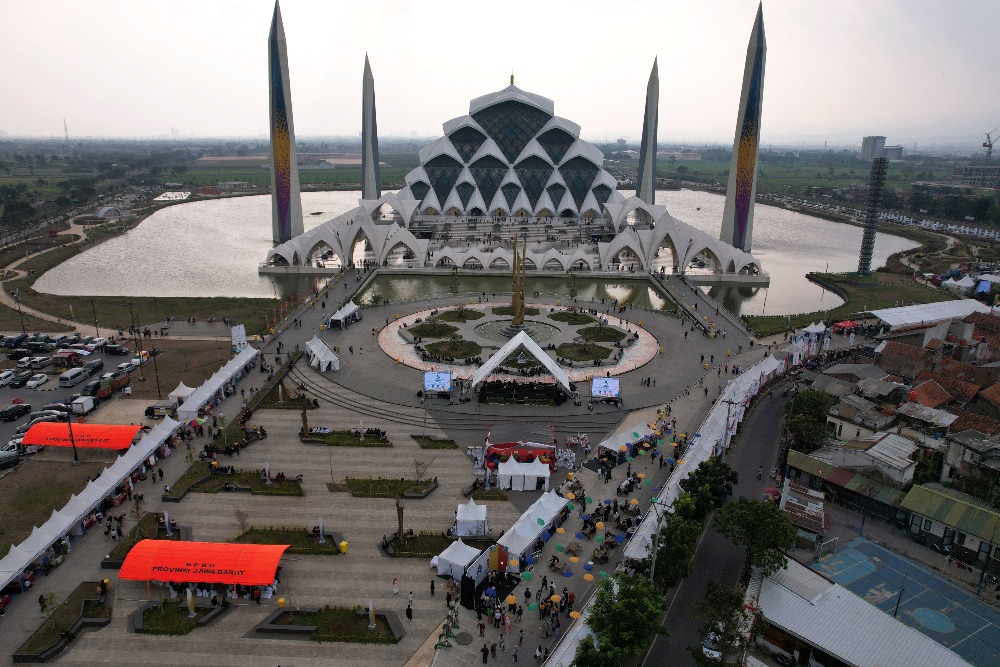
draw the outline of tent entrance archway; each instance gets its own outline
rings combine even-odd
[[[723,264],[719,257],[709,248],[705,247],[693,256],[687,268],[707,272],[721,273],[723,270]]]
[[[490,269],[503,270],[510,270],[510,264],[505,258],[499,257],[490,262]]]
[[[628,270],[641,269],[641,260],[634,250],[628,247],[624,247],[611,257],[611,265],[623,267],[623,270]]]

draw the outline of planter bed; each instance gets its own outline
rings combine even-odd
[[[191,531],[189,527],[177,526],[173,529],[173,536],[168,536],[164,527],[158,525],[157,518],[157,513],[146,513],[142,518],[139,525],[132,528],[123,539],[119,541],[108,555],[101,562],[101,569],[120,569],[125,558],[133,546],[144,536],[149,536],[153,539],[183,541],[191,541]]]
[[[347,477],[346,483],[352,495],[356,497],[393,498],[423,498],[430,494],[437,486],[437,480],[428,480],[418,481],[413,479],[393,478],[357,478]]]
[[[412,435],[411,436],[421,449],[457,449],[458,445],[455,440],[443,438],[437,438],[432,436]]]
[[[271,484],[267,484],[260,478],[260,474],[256,471],[237,470],[235,474],[227,475],[220,474],[212,475],[191,487],[191,491],[203,493],[215,493],[222,492],[226,483],[234,487],[234,491],[248,488],[250,493],[254,495],[297,496],[303,495],[300,483],[294,479],[271,480]]]
[[[343,642],[369,644],[396,644],[405,636],[405,631],[395,612],[375,610],[376,630],[368,630],[368,612],[363,608],[332,607],[328,605],[323,608],[306,608],[284,609],[275,611],[254,628],[255,632],[277,637],[300,638],[306,636],[317,642]]]
[[[451,545],[457,538],[450,537],[443,533],[420,533],[407,540],[404,550],[398,547],[395,535],[389,540],[389,544],[384,549],[388,556],[400,558],[431,558],[439,554]],[[496,543],[494,539],[463,538],[464,543],[482,550]]]
[[[314,534],[303,526],[261,527],[253,526],[245,533],[232,540],[237,543],[264,544],[270,545],[279,544],[291,544],[290,548],[285,552],[291,554],[329,555],[340,555],[338,544],[345,539],[342,534],[330,531],[324,531],[326,536],[326,544],[320,544],[318,534]]]
[[[298,439],[305,444],[316,444],[328,446],[355,447],[380,447],[387,448],[393,446],[391,441],[382,439],[368,434],[362,442],[359,435],[355,435],[350,431],[335,431],[328,434],[310,434],[306,435],[300,434]]]
[[[83,583],[56,609],[12,656],[13,663],[29,663],[45,662],[56,656],[71,641],[62,637],[63,630],[74,634],[84,627],[103,627],[111,623],[112,606],[94,599],[99,582],[89,581]]]
[[[558,311],[550,314],[548,318],[564,323],[577,326],[592,324],[596,322],[595,318],[585,313],[572,312],[566,311]]]
[[[195,601],[195,619],[189,618],[189,611],[185,601],[165,600],[161,602],[147,602],[129,616],[128,625],[129,631],[137,633],[174,636],[186,635],[198,627],[207,625],[223,614],[228,608],[221,605],[213,606],[204,602]]]

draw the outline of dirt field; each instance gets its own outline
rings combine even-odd
[[[73,466],[70,461],[43,461],[28,459],[0,480],[0,506],[3,510],[0,514],[0,554],[6,554],[12,544],[18,544],[30,535],[33,526],[43,524],[51,515],[53,510],[61,509],[73,493],[77,493],[85,487],[88,481],[100,473],[108,463],[92,462]]]
[[[156,358],[156,365],[149,361],[142,369],[142,381],[138,371],[133,372],[133,398],[157,399],[156,376],[159,377],[160,393],[165,400],[169,393],[175,389],[181,380],[189,387],[197,387],[213,374],[231,358],[229,342],[205,341],[187,341],[164,339],[157,339],[143,342],[143,350],[154,346],[163,351]]]

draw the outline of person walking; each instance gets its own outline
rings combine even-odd
[[[489,654],[489,647],[485,642],[480,650],[482,657],[482,664],[488,664]]]
[[[523,645],[524,634],[524,630],[522,628],[520,631],[519,629],[518,644],[516,645],[520,646]]]
[[[391,583],[393,595],[394,594],[395,595],[399,593],[399,586],[398,579],[394,577],[392,580],[392,585]]]
[[[431,579],[430,586],[430,593],[432,597],[435,595],[435,581]],[[450,604],[450,599],[449,601],[449,606]]]
[[[757,472],[756,477],[757,481],[762,479],[762,474],[763,468],[764,467],[760,466]]]
[[[517,663],[518,659],[518,648],[519,647],[515,646],[512,651],[512,661],[513,663]]]
[[[413,599],[413,593],[411,590],[408,595],[408,604],[412,605]]]
[[[541,645],[538,645],[537,649],[536,647],[535,653],[536,665],[539,665],[541,660],[542,654],[542,649]]]
[[[489,648],[491,658],[495,660],[497,656],[497,641],[491,641]]]
[[[478,624],[479,634],[480,637],[484,637],[485,630],[486,626],[484,622],[481,619]]]
[[[408,605],[405,611],[406,616],[409,622],[412,622],[413,618],[413,613],[412,606],[408,604]]]

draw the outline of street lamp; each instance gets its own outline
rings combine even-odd
[[[78,465],[80,462],[73,434],[72,427],[73,414],[72,409],[67,415],[68,433],[73,453],[73,465]]]

